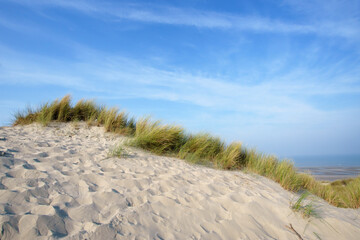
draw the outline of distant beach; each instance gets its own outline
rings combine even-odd
[[[356,177],[360,174],[360,155],[335,155],[329,156],[322,155],[318,156],[297,156],[289,158],[294,161],[295,166],[299,169],[300,172],[310,173],[317,179],[323,181],[333,181],[341,179],[351,178]]]

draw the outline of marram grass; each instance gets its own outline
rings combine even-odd
[[[89,125],[103,125],[106,131],[131,136],[130,144],[158,154],[178,157],[194,163],[198,163],[222,169],[233,170],[239,170],[243,169],[269,178],[277,182],[285,189],[292,191],[307,191],[325,200],[334,206],[348,208],[360,208],[360,176],[356,178],[342,181],[336,181],[330,184],[325,184],[316,180],[310,175],[297,172],[292,162],[285,160],[281,161],[274,156],[259,153],[254,150],[244,148],[241,144],[236,142],[226,145],[222,140],[205,133],[195,134],[187,134],[183,128],[173,125],[165,125],[158,121],[152,121],[148,118],[143,118],[137,121],[115,108],[108,108],[97,105],[94,101],[80,100],[75,106],[71,104],[71,97],[68,95],[60,100],[56,100],[51,103],[47,103],[36,109],[29,108],[22,112],[15,114],[14,125],[24,125],[36,122],[46,125],[53,121],[62,122],[86,121]]]
[[[135,137],[133,141],[131,141],[131,145],[143,148],[157,154],[174,154],[179,151],[180,147],[185,143],[185,134],[182,128],[177,126],[163,125],[158,121],[152,123],[149,118],[144,118],[139,120],[136,124]]]
[[[30,108],[26,109],[26,111],[15,114],[15,118],[14,125],[22,125],[37,122],[46,125],[53,121],[60,122],[86,121],[89,125],[93,124],[97,125],[101,125],[105,127],[106,131],[128,135],[132,135],[135,130],[135,119],[129,119],[126,113],[122,112],[119,113],[116,108],[111,108],[109,109],[105,107],[97,105],[94,101],[88,100],[80,100],[74,107],[71,103],[71,98],[68,94],[60,100],[56,100],[51,103],[47,103],[34,110]]]
[[[316,217],[317,219],[318,215],[316,209],[313,204],[312,201],[308,201],[306,204],[305,202],[309,196],[310,194],[309,192],[305,191],[299,197],[296,202],[292,203],[291,202],[291,207],[294,212],[300,212],[304,218]]]
[[[192,162],[199,163],[203,160],[211,161],[210,162],[215,164],[215,159],[220,153],[224,152],[224,144],[219,138],[215,138],[209,135],[210,134],[205,134],[201,133],[193,136],[189,136],[184,143],[180,148],[177,155],[180,158],[188,160]]]
[[[242,146],[241,143],[233,142],[229,146],[225,147],[216,157],[215,160],[216,167],[229,170],[234,169],[241,169],[241,167],[245,165],[245,154],[242,150]]]

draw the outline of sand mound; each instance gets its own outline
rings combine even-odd
[[[105,134],[103,128],[97,127],[88,128],[85,124],[54,124],[48,127],[42,127],[35,124],[27,126],[7,127],[0,128],[0,239],[49,239],[53,238],[76,239],[298,239],[294,232],[286,227],[291,224],[304,239],[348,239],[360,239],[360,211],[352,209],[338,209],[320,200],[314,203],[320,218],[304,219],[300,214],[291,212],[290,203],[297,196],[284,190],[277,184],[264,178],[239,172],[221,171],[188,164],[178,159],[151,155],[139,150],[129,149],[127,156],[122,158],[108,157],[109,150],[125,139],[109,134]]]

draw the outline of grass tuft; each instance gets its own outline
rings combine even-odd
[[[193,136],[187,137],[186,141],[180,148],[178,153],[178,157],[196,163],[200,163],[204,161],[210,161],[211,163],[215,163],[215,159],[220,153],[224,151],[224,144],[219,138],[215,138],[209,135],[210,134],[201,133]]]
[[[97,105],[93,100],[81,100],[74,106],[72,106],[70,94],[66,96],[60,100],[56,100],[51,103],[47,103],[43,105],[37,110],[33,110],[29,108],[24,112],[19,112],[15,114],[15,120],[13,125],[22,125],[29,124],[36,122],[46,125],[52,121],[62,122],[85,121],[90,125],[103,125],[107,131],[127,135],[133,135],[135,131],[135,121],[132,117],[130,120],[125,112],[118,113],[118,109],[114,108],[110,109]]]
[[[116,157],[120,158],[127,157],[128,155],[127,151],[125,149],[122,145],[117,145],[119,146],[115,146],[113,149],[112,148],[108,154],[108,157]]]
[[[244,165],[245,167],[245,158],[246,158],[245,154],[242,150],[242,145],[243,144],[234,142],[235,143],[232,143],[224,149],[217,155],[216,160],[216,164],[218,168],[226,169],[228,170],[241,169]]]
[[[285,189],[293,191],[297,191],[301,189],[302,185],[301,179],[294,166],[292,162],[285,160],[280,162],[275,156],[260,154],[256,153],[254,149],[246,153],[246,168],[250,171],[269,178],[279,183]]]
[[[14,118],[15,119],[13,125],[25,125],[30,124],[36,121],[38,116],[36,115],[38,115],[37,111],[34,110],[30,107],[26,107],[28,108],[24,111],[17,111],[19,112],[15,113]]]
[[[291,206],[292,210],[296,212],[300,212],[304,218],[317,217],[318,217],[318,215],[314,206],[312,202],[305,203],[310,194],[310,193],[306,191],[302,193],[295,203],[291,204]]]
[[[80,100],[71,110],[71,120],[84,121],[89,122],[87,123],[95,122],[100,113],[103,107],[97,106],[95,102],[91,100]]]
[[[173,154],[179,151],[181,146],[185,140],[185,136],[184,131],[181,127],[175,126],[165,125],[161,125],[159,121],[153,122],[148,118],[144,118],[139,120],[136,124],[135,138],[130,144],[150,151],[157,154]]]

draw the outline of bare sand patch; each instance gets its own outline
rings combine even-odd
[[[297,196],[281,188],[277,183],[265,178],[240,172],[222,171],[189,164],[179,159],[157,156],[135,149],[128,149],[127,158],[108,157],[109,150],[126,139],[106,132],[100,127],[89,127],[81,123],[76,127],[72,124],[51,124],[48,128],[33,124],[26,126],[6,127],[0,128],[0,215],[1,239],[49,239],[53,238],[76,239],[299,239],[288,227],[290,223],[304,239],[317,239],[317,235],[323,239],[360,239],[360,209],[342,209],[331,206],[318,198],[314,204],[320,218],[305,219],[299,214],[293,212],[290,207],[290,202]]]

